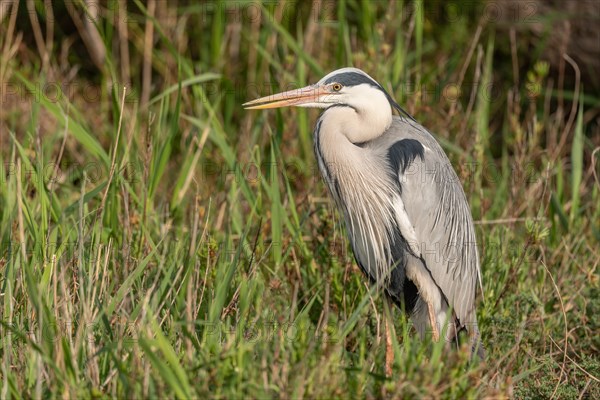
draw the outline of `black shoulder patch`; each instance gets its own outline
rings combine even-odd
[[[391,146],[388,151],[388,159],[394,174],[403,173],[410,164],[414,161],[417,156],[424,160],[424,147],[418,140],[412,139],[402,139]]]

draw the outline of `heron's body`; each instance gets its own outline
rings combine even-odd
[[[357,146],[341,137],[331,138],[338,146],[329,146],[326,152],[321,146],[324,134],[315,129],[315,151],[321,172],[336,203],[343,215],[356,259],[363,272],[374,282],[380,282],[397,305],[404,302],[404,308],[412,317],[421,335],[427,330],[428,319],[425,295],[433,301],[438,324],[446,323],[448,307],[452,306],[456,318],[448,321],[461,328],[477,329],[475,310],[475,296],[479,268],[473,223],[465,196],[457,176],[437,141],[420,125],[404,117],[394,116],[390,125],[381,136]],[[354,151],[361,162],[344,162],[342,157],[335,157],[337,152]],[[357,180],[368,183],[369,190],[355,190]],[[374,204],[386,204],[388,207],[370,207]],[[327,118],[327,113],[335,110],[324,112],[322,118]],[[468,229],[457,229],[463,225]],[[448,332],[451,339],[454,333]]]
[[[480,275],[474,228],[469,206],[459,180],[443,150],[431,134],[411,117],[393,116],[393,108],[401,110],[380,85],[361,70],[345,68],[330,73],[315,85],[302,89],[296,94],[289,92],[276,96],[257,108],[291,105],[325,108],[316,125],[314,133],[315,152],[321,173],[344,219],[357,263],[370,280],[384,287],[387,294],[409,313],[417,330],[423,336],[428,329],[434,331],[434,338],[447,325],[446,339],[454,340],[459,329],[467,329],[478,346],[478,331],[475,310],[475,294]],[[265,102],[266,98],[251,103]]]

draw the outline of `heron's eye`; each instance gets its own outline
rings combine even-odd
[[[342,85],[339,83],[335,83],[332,85],[332,89],[337,92],[341,90],[342,89]]]

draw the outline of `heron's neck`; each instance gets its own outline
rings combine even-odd
[[[390,111],[388,119],[382,118],[369,118],[358,113],[350,107],[333,107],[326,110],[320,118],[318,124],[318,130],[315,137],[318,155],[329,168],[329,177],[338,180],[340,172],[344,174],[342,178],[352,176],[356,179],[369,179],[373,163],[370,157],[374,155],[360,144],[368,142],[382,135],[390,125],[392,120]]]
[[[346,106],[332,107],[326,110],[321,118],[323,126],[322,129],[327,132],[331,132],[343,135],[353,144],[364,143],[372,140],[382,135],[388,129],[392,122],[392,115],[391,108],[387,102],[381,104],[377,101],[359,108],[353,108]]]
[[[381,157],[368,146],[359,146],[355,143],[368,142],[383,134],[390,124],[373,121],[370,126],[355,115],[355,111],[349,108],[335,107],[326,111],[320,119],[315,135],[316,154],[321,172],[334,199],[344,216],[354,251],[358,252],[361,263],[378,282],[380,278],[389,276],[389,266],[393,264],[391,252],[394,229],[394,217],[392,213],[394,197],[393,183],[382,168]],[[354,130],[349,134],[349,128],[363,130],[358,141],[350,139],[358,134],[359,130]]]

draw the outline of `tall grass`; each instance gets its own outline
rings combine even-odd
[[[0,22],[1,78],[4,90],[0,115],[0,310],[0,398],[41,397],[313,398],[330,397],[450,398],[507,397],[600,398],[598,243],[600,239],[600,197],[591,159],[599,137],[590,94],[556,86],[558,72],[544,70],[536,57],[517,51],[515,61],[500,53],[510,42],[508,33],[481,17],[485,2],[458,8],[463,17],[450,19],[438,5],[425,2],[345,2],[217,2],[182,4],[148,1],[104,6],[94,24],[107,55],[102,65],[95,65],[83,38],[85,32],[58,18],[64,6],[35,2],[35,13],[21,8]],[[243,111],[240,104],[249,99],[317,81],[324,73],[349,64],[365,69],[439,138],[460,176],[476,220],[484,283],[477,310],[488,357],[484,363],[472,363],[463,352],[444,353],[442,344],[419,339],[401,310],[387,310],[379,292],[368,286],[355,265],[340,220],[319,177],[312,153],[312,126],[317,114],[311,110]],[[388,311],[393,319],[394,376],[384,376],[384,315]],[[539,89],[534,94],[512,74],[514,61]],[[70,15],[85,17],[84,5],[75,3]],[[142,75],[150,68],[149,86]],[[461,81],[459,94],[449,91]]]

